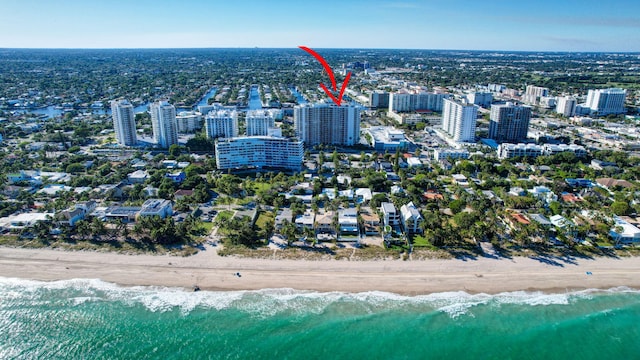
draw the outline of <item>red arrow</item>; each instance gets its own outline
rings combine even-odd
[[[313,50],[305,46],[299,46],[299,48],[311,54],[314,58],[320,62],[327,73],[328,74],[332,84],[333,92],[337,91],[337,87],[335,77],[333,71],[327,62],[323,57]],[[351,76],[351,72],[348,72],[344,80],[338,96],[337,98],[322,82],[320,85],[327,95],[339,106],[341,106],[341,103],[344,92],[349,81]]]

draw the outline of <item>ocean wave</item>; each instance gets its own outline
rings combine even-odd
[[[607,289],[591,289],[562,293],[551,293],[523,291],[507,292],[495,294],[470,294],[463,291],[435,293],[423,295],[409,296],[379,291],[355,293],[337,292],[322,292],[287,289],[267,289],[252,291],[205,291],[193,292],[180,288],[149,286],[126,287],[96,279],[75,279],[49,282],[0,277],[0,300],[17,299],[32,299],[38,301],[46,301],[48,293],[55,292],[56,296],[52,297],[68,303],[73,306],[79,306],[87,303],[105,301],[119,301],[130,306],[141,305],[153,312],[180,311],[187,314],[197,309],[210,310],[222,310],[233,309],[261,317],[267,317],[283,313],[294,315],[320,314],[331,309],[337,311],[333,306],[346,306],[361,313],[367,313],[406,308],[419,309],[426,312],[435,311],[445,313],[454,318],[469,313],[470,309],[479,306],[527,305],[532,306],[567,305],[580,299],[588,299],[594,296],[612,294],[640,294],[639,290],[622,287]]]

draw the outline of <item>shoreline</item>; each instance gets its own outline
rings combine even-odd
[[[493,294],[518,291],[554,293],[561,293],[592,289],[605,290],[618,287],[640,289],[640,257],[620,258],[599,257],[591,259],[575,258],[534,259],[522,257],[506,258],[479,258],[471,260],[446,259],[404,261],[400,260],[356,261],[338,260],[325,260],[319,261],[250,259],[219,256],[212,246],[191,257],[177,257],[166,255],[130,255],[96,252],[74,252],[49,249],[29,249],[0,247],[0,276],[45,281],[77,279],[98,279],[124,286],[155,286],[178,287],[190,290],[196,284],[201,290],[220,291],[253,290],[286,288],[324,292],[334,291],[352,293],[379,291],[411,296],[435,293],[463,291],[471,294],[482,293]]]

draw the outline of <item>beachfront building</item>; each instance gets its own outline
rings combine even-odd
[[[265,136],[253,136],[251,137],[236,137],[232,138],[218,139],[215,144],[215,153],[217,168],[221,170],[252,168],[269,168],[284,169],[296,171],[301,171],[304,154],[303,142],[299,140],[293,140],[279,137]]]
[[[475,105],[462,101],[458,101],[451,99],[443,99],[442,128],[455,142],[475,142],[475,133],[477,114],[477,109]]]
[[[205,118],[205,130],[208,138],[230,138],[238,136],[238,115],[237,111],[223,110],[216,111],[210,111]]]
[[[294,108],[294,126],[296,134],[304,143],[306,147],[322,144],[349,146],[357,144],[360,139],[360,108],[354,105],[346,105],[338,106],[332,103],[301,104]]]
[[[169,217],[173,215],[172,207],[172,203],[170,200],[158,199],[147,199],[143,204],[139,212],[139,216],[158,216],[163,219]]]
[[[178,113],[176,117],[177,131],[180,133],[194,133],[202,128],[203,118],[201,113],[196,111],[183,111]]]
[[[274,122],[274,118],[270,112],[265,110],[253,110],[247,112],[246,119],[246,136],[267,136],[270,128],[274,128],[275,124]]]
[[[612,238],[617,244],[629,244],[640,243],[640,229],[627,221],[619,217],[614,216],[614,226],[610,230],[609,234]]]
[[[420,225],[424,220],[422,216],[416,206],[411,201],[410,203],[403,205],[400,210],[401,215],[400,218],[404,232],[408,235],[414,235],[412,234],[423,233]]]
[[[150,110],[153,133],[153,137],[156,144],[163,148],[168,148],[172,145],[177,145],[178,141],[176,119],[176,111],[174,106],[165,101],[158,101],[160,102],[155,102],[150,105]]]
[[[132,104],[126,100],[121,100],[117,101],[111,101],[112,118],[113,120],[115,134],[118,144],[124,146],[133,146],[137,144],[135,118]]]
[[[357,213],[357,209],[353,208],[349,208],[347,209],[342,209],[338,211],[338,222],[339,230],[341,235],[359,235],[359,231]]]
[[[612,114],[622,114],[626,112],[624,105],[626,97],[626,90],[617,88],[610,88],[608,89],[603,89],[589,90],[587,96],[586,106],[594,113],[600,116],[604,116]]]
[[[387,202],[381,202],[381,212],[383,216],[383,222],[384,226],[388,226],[395,230],[399,230],[401,224],[400,215],[393,203]]]
[[[531,108],[527,106],[521,106],[508,102],[505,104],[495,104],[491,106],[489,130],[489,138],[499,142],[505,142],[516,143],[521,142],[526,139],[531,115]]]

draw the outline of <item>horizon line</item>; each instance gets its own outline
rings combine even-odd
[[[335,50],[389,50],[404,51],[408,50],[413,51],[455,51],[480,52],[521,53],[611,53],[640,54],[640,51],[626,50],[628,51],[616,50],[586,50],[582,51],[574,50],[510,50],[488,49],[473,49],[415,48],[396,48],[338,47],[322,47],[314,46],[314,49]],[[252,47],[94,47],[0,47],[0,50],[255,50],[262,49],[267,50],[298,49],[298,47],[263,47],[256,46]]]

